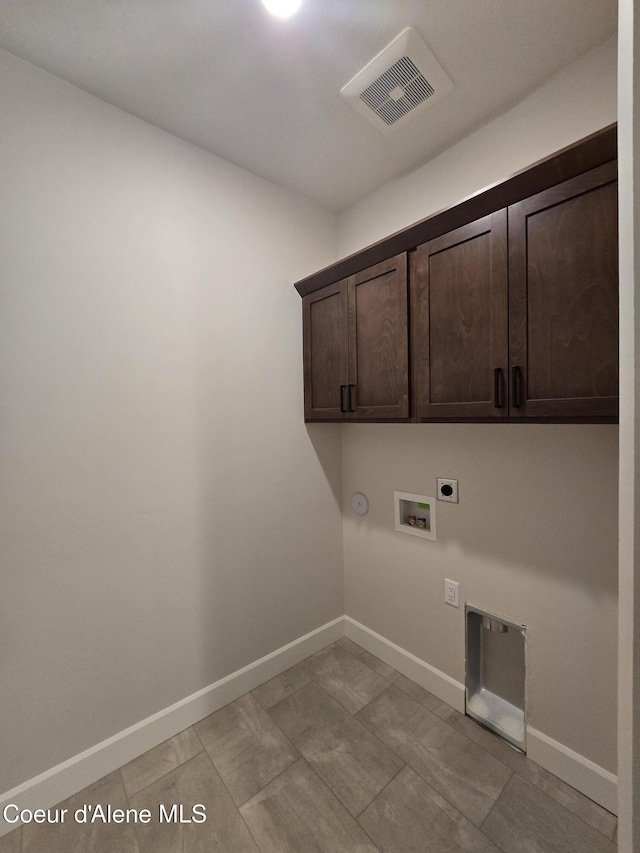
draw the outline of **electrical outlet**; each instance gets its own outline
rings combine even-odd
[[[437,500],[458,503],[458,481],[454,479],[442,478],[437,478]]]
[[[446,578],[445,579],[445,602],[450,605],[455,607],[459,607],[459,583]]]

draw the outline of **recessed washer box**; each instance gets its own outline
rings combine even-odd
[[[437,540],[436,519],[436,502],[434,497],[394,491],[395,519],[395,530],[431,540]]]

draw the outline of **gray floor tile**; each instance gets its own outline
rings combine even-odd
[[[315,683],[311,683],[269,710],[273,720],[285,733],[352,815],[357,816],[398,772],[405,763]]]
[[[251,695],[247,694],[224,708],[196,724],[195,729],[235,802],[238,806],[245,802],[300,757],[298,752]]]
[[[523,756],[519,757],[526,760],[517,772],[529,782],[539,788],[559,803],[609,839],[614,840],[617,823],[617,817],[546,770]]]
[[[405,767],[365,811],[359,818],[359,822],[378,846],[387,853],[473,853],[499,853],[498,848],[409,767]]]
[[[252,691],[254,697],[264,709],[268,709],[297,690],[309,683],[311,679],[302,666],[298,665],[291,668],[280,675],[274,678]]]
[[[245,805],[240,810],[259,846],[262,853],[375,853],[377,849],[356,822],[303,759],[290,768]]]
[[[528,781],[538,787],[558,802],[608,838],[614,840],[617,823],[617,817],[514,749],[496,735],[485,729],[470,718],[455,712],[448,718],[448,722],[476,743],[485,749]]]
[[[359,645],[345,636],[335,643],[349,653],[364,663],[371,669],[384,678],[390,681],[395,676],[396,670]]]
[[[478,827],[484,820],[512,773],[510,769],[476,745],[395,686],[391,686],[387,691],[360,712],[356,717],[364,723],[421,776]]]
[[[21,853],[21,849],[22,829],[19,827],[8,834],[0,838],[0,853]]]
[[[130,797],[197,754],[202,751],[203,747],[193,728],[189,728],[145,753],[141,756],[122,767],[121,771],[126,794]]]
[[[390,683],[359,660],[338,645],[334,644],[312,656],[303,662],[305,669],[313,679],[351,713],[355,713],[386,689]]]
[[[416,683],[400,673],[396,672],[392,680],[395,685],[410,696],[442,719],[446,721],[456,712],[452,707]]]
[[[618,822],[614,816],[471,720],[453,709],[345,637],[315,655],[60,804],[70,815],[83,804],[151,809],[152,824],[80,824],[68,817],[62,825],[27,825],[0,839],[0,853],[259,853],[284,853],[370,853],[378,849],[393,853],[496,853],[614,853]],[[183,805],[187,818],[193,805],[203,803],[208,811],[205,823],[159,823],[159,806]]]
[[[121,824],[97,822],[91,823],[79,823],[74,820],[74,812],[84,806],[94,806],[101,805],[106,812],[107,807],[127,809],[127,801],[120,773],[116,771],[102,779],[60,804],[59,808],[69,809],[64,823],[52,825],[31,823],[23,826],[23,853],[139,853],[133,825],[128,823]],[[96,814],[95,809],[86,812],[90,815]]]
[[[131,805],[136,808],[149,808],[154,818],[150,823],[136,825],[140,853],[216,853],[257,853],[257,847],[223,783],[205,752],[201,753],[169,773],[130,799]],[[159,822],[161,803],[168,812],[173,804],[182,804],[184,808],[184,819],[192,817],[192,807],[200,803],[206,807],[206,821],[197,823]]]
[[[518,774],[514,774],[483,825],[483,832],[505,853],[594,853],[615,853],[616,845],[581,820],[543,792],[523,779]]]

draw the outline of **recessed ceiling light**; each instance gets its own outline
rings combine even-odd
[[[271,14],[281,18],[289,17],[297,11],[301,4],[301,0],[262,0],[263,4]]]

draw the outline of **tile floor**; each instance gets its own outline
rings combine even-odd
[[[72,811],[87,803],[151,810],[153,821],[147,824],[83,824],[26,825],[0,840],[0,853],[289,853],[371,853],[423,853],[611,853],[615,850],[616,818],[345,637],[84,790],[61,805]],[[194,803],[206,805],[207,820],[202,823],[158,823],[160,803],[168,809],[173,803],[184,804],[188,816]]]

